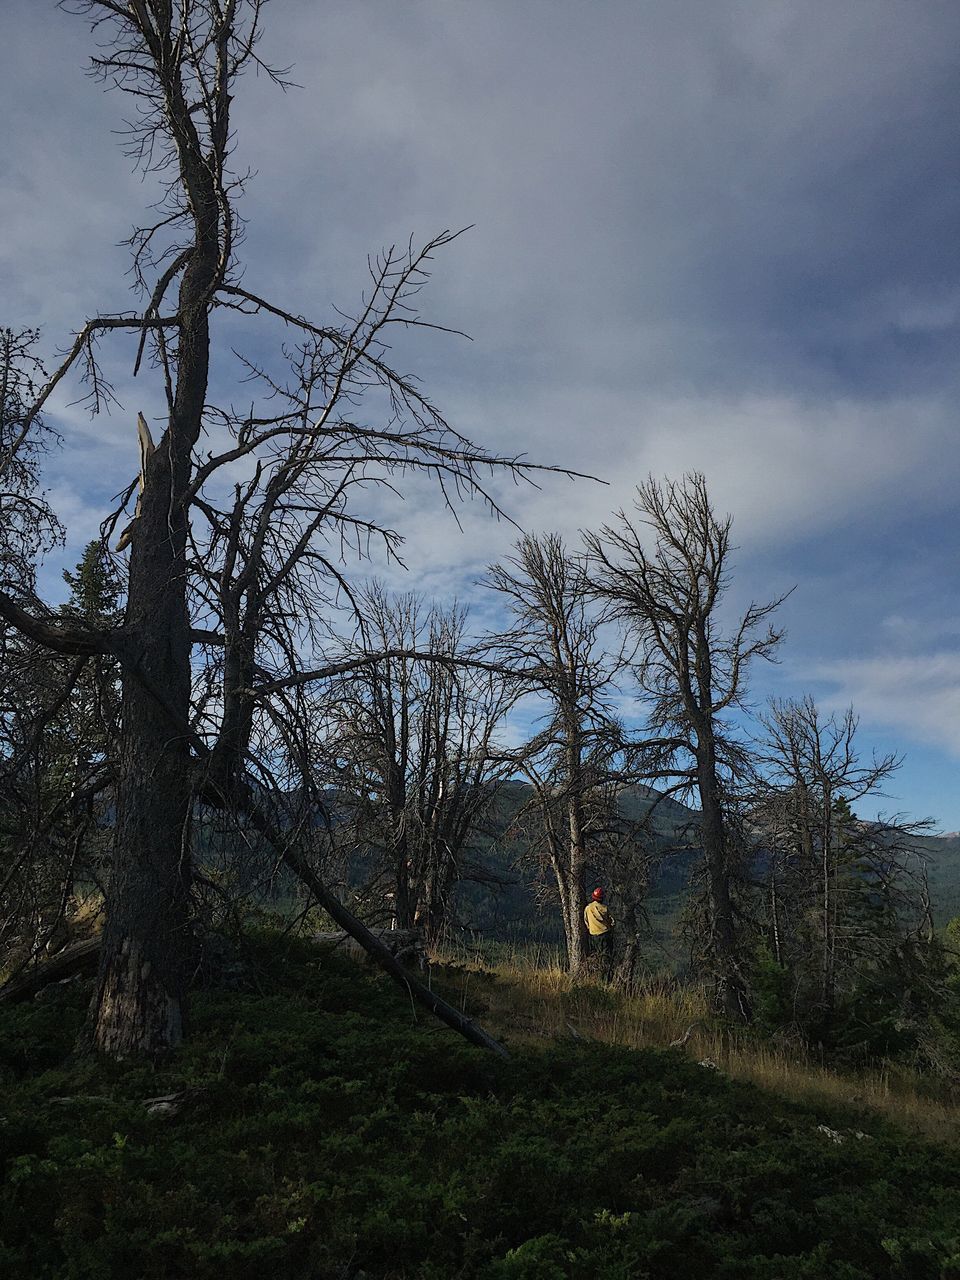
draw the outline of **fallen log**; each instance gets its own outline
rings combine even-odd
[[[409,973],[389,949],[354,916],[326,886],[299,851],[280,832],[254,798],[249,786],[223,777],[219,769],[206,779],[199,792],[199,797],[216,809],[242,812],[280,857],[285,864],[312,892],[319,906],[373,958],[409,995],[469,1041],[504,1058],[510,1056],[504,1046]],[[172,726],[191,746],[198,760],[209,768],[214,763],[213,752],[187,721],[171,707],[163,692],[137,667],[134,673],[169,719]]]
[[[312,893],[318,905],[348,934],[362,947],[365,952],[419,1003],[473,1044],[508,1059],[510,1055],[502,1044],[412,975],[386,945],[354,915],[324,883],[293,843],[287,841],[249,795],[234,794],[234,800],[254,827],[267,841],[286,865]]]
[[[279,849],[287,865],[312,891],[320,904],[344,932],[333,935],[334,939],[349,937],[409,993],[411,997],[472,1043],[509,1059],[508,1051],[496,1039],[418,980],[402,965],[405,948],[397,948],[397,954],[379,937],[366,928],[326,887],[295,850],[285,845],[267,821],[255,810],[248,812],[255,825],[274,847]],[[99,935],[73,945],[15,977],[0,988],[0,1003],[12,1003],[33,998],[44,986],[85,973],[95,974],[99,960],[101,939]]]
[[[391,952],[389,948],[351,913],[327,887],[294,848],[283,843],[267,823],[258,821],[260,814],[248,809],[248,817],[280,854],[286,864],[311,891],[319,904],[343,930],[347,933],[397,982],[406,989],[410,996],[470,1042],[505,1058],[510,1056],[506,1048],[479,1026],[414,977]]]
[[[41,989],[53,983],[65,981],[82,974],[94,975],[98,965],[102,938],[98,935],[68,946],[53,956],[31,964],[0,987],[0,1003],[13,1003],[33,998]]]
[[[381,929],[373,932],[398,960],[412,960],[423,966],[427,959],[424,937],[420,929]],[[356,955],[366,955],[360,943],[344,930],[332,932],[319,932],[312,935],[313,941],[318,944],[344,948],[346,952]]]

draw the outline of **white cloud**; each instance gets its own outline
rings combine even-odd
[[[504,507],[526,530],[557,529],[570,540],[607,519],[646,476],[704,470],[717,509],[731,512],[744,559],[757,549],[788,581],[755,587],[765,597],[793,581],[813,534],[835,540],[820,562],[802,565],[803,587],[789,607],[811,611],[806,666],[817,641],[837,645],[875,623],[899,657],[836,664],[831,679],[869,715],[887,714],[955,750],[951,632],[941,632],[933,668],[916,654],[930,640],[929,613],[951,616],[956,586],[947,575],[960,461],[955,445],[957,280],[955,156],[956,14],[952,5],[873,0],[868,23],[858,0],[748,0],[725,6],[694,0],[609,0],[602,12],[573,0],[485,3],[287,0],[268,9],[261,53],[306,87],[283,96],[263,77],[247,76],[236,96],[237,167],[258,170],[245,199],[247,285],[322,321],[357,302],[370,249],[474,222],[477,228],[442,255],[422,300],[428,317],[468,330],[475,342],[399,334],[393,355],[402,370],[415,372],[455,426],[488,448],[598,474],[609,486],[544,477],[542,491],[497,484]],[[130,172],[115,135],[130,104],[83,78],[91,43],[84,22],[29,0],[5,0],[0,112],[6,129],[0,202],[0,277],[9,324],[44,324],[48,352],[94,311],[132,307],[121,241],[156,193]],[[137,468],[134,413],[163,414],[160,379],[148,369],[133,383],[131,342],[111,337],[100,348],[125,410],[91,424],[65,391],[50,411],[66,441],[48,476],[73,528],[67,563]],[[516,531],[468,506],[462,536],[429,485],[410,483],[406,503],[377,506],[407,536],[405,585],[442,597],[464,592],[486,563],[508,552]],[[857,540],[901,552],[875,589],[850,548]],[[218,397],[244,399],[228,357],[214,362]],[[215,316],[220,346],[233,343],[240,320]]]
[[[835,709],[852,704],[867,725],[897,730],[910,739],[946,749],[955,758],[960,759],[960,652],[945,650],[928,655],[879,656],[870,658],[827,662],[818,665],[811,674],[828,686],[821,699]]]
[[[648,475],[678,477],[691,469],[705,472],[716,510],[734,514],[735,540],[745,548],[781,545],[799,537],[839,529],[861,519],[883,523],[896,512],[907,513],[918,504],[952,503],[960,475],[960,461],[951,445],[956,421],[952,405],[934,396],[879,403],[847,397],[818,401],[779,396],[653,398],[573,386],[545,390],[520,401],[501,403],[493,413],[483,405],[467,403],[453,419],[476,437],[508,452],[511,441],[522,440],[528,459],[596,474],[606,485],[543,476],[541,491],[501,489],[507,511],[527,529],[555,529],[574,540],[579,528],[598,526],[618,507],[629,507],[636,487]],[[438,542],[430,531],[428,541],[452,550],[453,541]]]

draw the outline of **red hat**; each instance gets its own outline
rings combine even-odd
[[[604,890],[600,887],[596,887],[593,891],[591,896],[594,901],[601,901],[604,895]]]

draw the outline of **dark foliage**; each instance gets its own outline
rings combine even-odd
[[[675,1053],[638,1052],[580,1043],[517,1053],[510,1063],[473,1050],[434,1025],[418,1024],[394,989],[359,975],[349,962],[289,941],[259,944],[245,993],[205,992],[194,1001],[195,1035],[173,1065],[130,1067],[66,1058],[85,1003],[79,992],[3,1012],[0,1066],[7,1107],[0,1135],[6,1185],[0,1205],[0,1272],[14,1280],[246,1277],[543,1280],[585,1273],[604,1278],[715,1276],[771,1280],[828,1276],[843,1280],[960,1276],[960,1152],[923,1144],[851,1114],[813,1114],[727,1080]],[[151,1114],[143,1100],[187,1091],[178,1115]],[[826,1122],[843,1142],[817,1128]]]

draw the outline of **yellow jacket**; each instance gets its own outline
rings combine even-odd
[[[613,926],[614,922],[606,905],[597,901],[590,901],[584,909],[584,920],[589,932],[593,936],[601,935],[609,931]]]

